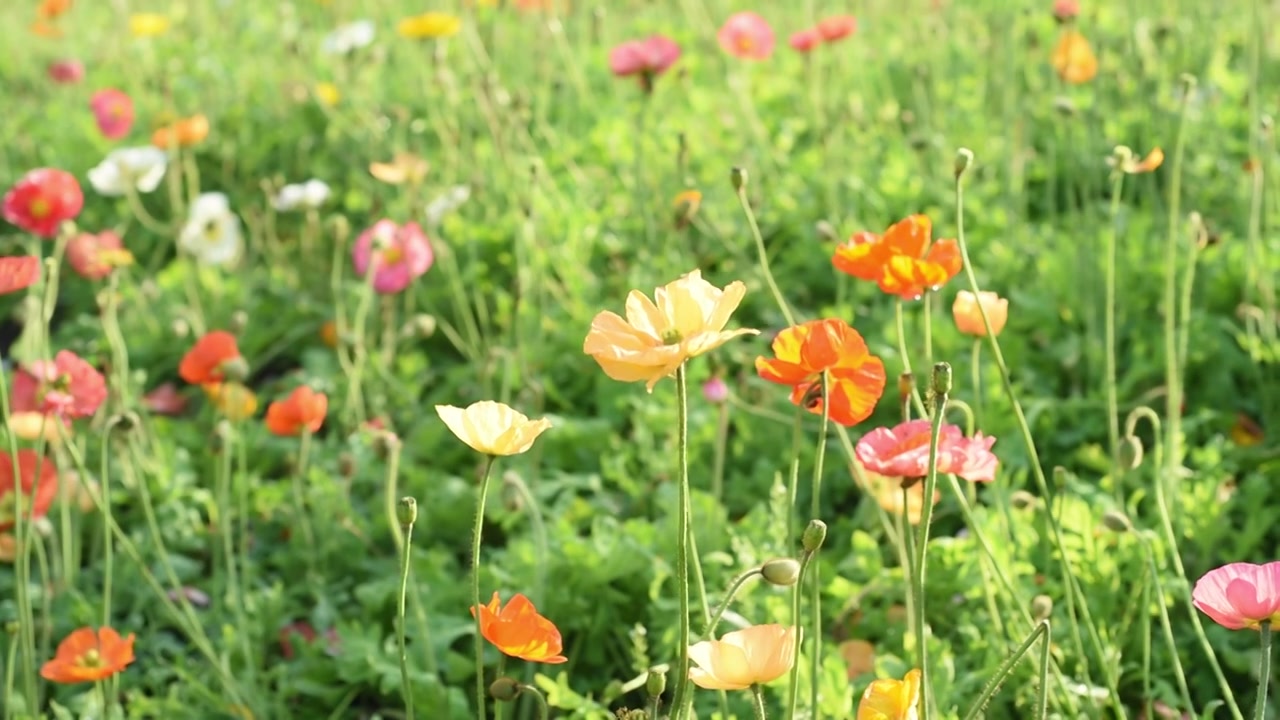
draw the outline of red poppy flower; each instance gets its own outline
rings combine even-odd
[[[46,238],[55,238],[61,224],[78,216],[83,206],[84,199],[79,183],[72,174],[53,168],[40,168],[28,172],[8,191],[3,200],[2,213],[5,220],[33,234]]]
[[[22,449],[17,452],[18,476],[23,497],[23,507],[29,519],[37,519],[45,516],[57,494],[57,472],[52,460],[37,454],[34,450]],[[14,489],[19,486],[15,481],[13,456],[0,450],[0,531],[7,530],[14,526],[17,516],[17,499]]]
[[[855,17],[848,15],[843,15],[826,18],[820,21],[816,28],[824,41],[829,43],[843,39],[855,33],[857,29],[857,21]]]
[[[655,35],[643,40],[622,43],[611,50],[609,56],[609,62],[612,72],[618,76],[638,75],[643,90],[650,93],[653,88],[653,80],[664,72],[679,59],[681,52],[679,45],[665,36]]]
[[[40,259],[33,256],[11,256],[9,257],[0,257],[0,295],[8,294],[25,289],[38,281],[40,274]]]
[[[278,436],[295,436],[304,432],[313,433],[319,430],[325,418],[327,410],[327,398],[325,394],[317,392],[306,386],[299,386],[285,400],[272,402],[267,409],[266,424],[269,431]]]
[[[560,632],[552,622],[538,613],[532,603],[522,594],[515,594],[505,607],[501,606],[499,595],[496,591],[489,604],[470,608],[473,617],[479,612],[481,635],[506,655],[534,662],[557,664],[567,662],[567,658],[562,655],[562,642]]]
[[[226,331],[211,331],[200,338],[182,359],[179,368],[179,375],[188,383],[201,385],[221,383],[227,376],[227,370],[243,363],[243,359],[238,348],[235,337]]]
[[[305,643],[310,644],[314,642],[317,636],[315,629],[308,623],[304,621],[295,621],[282,628],[278,634],[282,654],[287,661],[294,658],[296,653],[292,641],[293,636],[299,636]],[[327,652],[331,655],[335,655],[339,652],[340,639],[335,628],[330,627],[325,633]]]
[[[917,479],[927,474],[931,437],[931,422],[925,418],[902,423],[893,428],[877,428],[860,439],[855,449],[856,458],[869,470],[884,476]],[[989,451],[995,441],[995,437],[984,437],[980,432],[972,438],[966,438],[958,427],[944,423],[940,429],[937,451],[937,468],[939,473],[954,474],[971,481],[988,482],[993,480],[999,460]]]
[[[35,361],[14,372],[11,396],[12,412],[34,412],[62,417],[67,419],[89,417],[95,413],[107,397],[106,381],[102,374],[89,363],[70,351],[62,350],[50,361]]]
[[[90,101],[90,108],[93,113],[100,132],[108,139],[113,140],[123,138],[129,133],[135,118],[134,104],[128,94],[116,89],[104,89],[95,92]]]
[[[83,79],[85,71],[83,64],[79,61],[74,59],[63,59],[51,62],[47,68],[47,74],[52,81],[59,84],[74,84]]]
[[[775,338],[772,344],[775,358],[759,357],[756,361],[757,372],[764,380],[792,387],[791,403],[804,406],[811,412],[822,415],[824,402],[829,402],[828,418],[844,426],[852,426],[868,418],[884,391],[886,376],[882,361],[871,354],[862,336],[840,318],[812,321],[783,330]],[[822,375],[825,371],[828,377],[827,398],[822,397]]]
[[[808,53],[824,41],[822,36],[817,28],[808,28],[792,34],[789,39],[789,45],[794,49],[803,53]]]
[[[66,684],[100,681],[121,672],[135,660],[133,645],[136,637],[132,633],[123,639],[114,629],[107,627],[97,628],[85,627],[72,632],[59,644],[55,657],[41,667],[41,676],[52,682]]]
[[[860,279],[876,281],[883,292],[907,299],[919,299],[925,291],[938,288],[957,274],[962,268],[962,260],[955,240],[945,239],[931,243],[931,222],[927,216],[915,215],[892,225],[882,237],[865,231],[857,233],[836,249],[832,262],[836,269]]]

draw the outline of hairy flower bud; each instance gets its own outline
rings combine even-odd
[[[1107,528],[1117,533],[1129,532],[1132,528],[1130,521],[1124,513],[1116,510],[1109,510],[1103,514],[1102,521]]]
[[[658,697],[662,695],[666,687],[666,672],[658,669],[651,669],[648,673],[645,686],[647,694],[651,697]]]
[[[492,697],[501,702],[507,702],[514,701],[521,693],[522,688],[519,682],[509,677],[501,677],[492,682],[489,687],[489,693]]]
[[[768,561],[763,564],[760,571],[763,578],[772,585],[783,587],[794,585],[798,580],[801,568],[799,562],[791,558],[776,558]]]
[[[1144,455],[1144,451],[1143,446],[1139,438],[1131,435],[1123,437],[1117,449],[1118,461],[1121,467],[1127,470],[1135,470],[1141,465]]]
[[[1031,603],[1031,613],[1034,620],[1038,622],[1047,618],[1051,615],[1054,605],[1052,598],[1046,595],[1041,594],[1034,597]]]
[[[827,529],[827,525],[822,521],[818,519],[812,519],[802,534],[802,546],[806,552],[813,553],[817,552],[825,540]]]
[[[417,521],[417,505],[416,500],[412,497],[407,496],[400,499],[397,508],[397,517],[402,527],[406,529],[412,526]]]
[[[748,183],[749,177],[747,169],[739,167],[735,167],[731,169],[730,177],[732,186],[737,191],[743,190]]]

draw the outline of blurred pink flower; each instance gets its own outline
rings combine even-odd
[[[1055,0],[1053,7],[1053,14],[1058,22],[1065,23],[1074,19],[1079,13],[1079,4],[1078,0]]]
[[[702,389],[704,397],[708,402],[715,404],[719,404],[724,402],[728,399],[729,389],[722,377],[714,376],[704,382]]]
[[[74,353],[62,349],[52,361],[42,360],[29,363],[14,372],[11,395],[11,408],[13,412],[36,412],[70,419],[92,416],[107,397],[106,380],[98,370]]]
[[[742,59],[751,60],[765,60],[772,54],[775,43],[775,36],[771,27],[764,18],[754,12],[747,11],[734,14],[727,20],[718,33],[719,45],[728,53]]]
[[[74,84],[83,79],[85,71],[82,63],[75,59],[68,58],[54,61],[48,65],[47,72],[51,80],[60,84]]]
[[[830,43],[838,41],[855,33],[857,29],[857,21],[855,17],[848,15],[841,15],[823,19],[817,25],[816,30],[821,36],[824,42]]]
[[[1193,604],[1214,621],[1229,629],[1258,629],[1264,623],[1269,623],[1272,629],[1280,629],[1280,561],[1259,565],[1241,562],[1228,564],[1210,571],[1198,580],[1193,590]]]
[[[187,398],[179,392],[174,382],[167,382],[152,390],[143,397],[143,403],[151,412],[161,415],[179,415],[186,410]]]
[[[809,28],[796,32],[790,36],[789,43],[792,48],[803,53],[808,53],[823,41],[822,36],[817,28]]]
[[[98,234],[80,233],[69,241],[66,250],[66,257],[73,270],[82,277],[93,280],[101,279],[107,276],[117,267],[132,264],[133,260],[132,254],[123,248],[122,238],[115,232],[108,230]]]
[[[372,264],[373,288],[379,293],[390,294],[401,292],[432,266],[434,256],[429,240],[418,224],[412,222],[399,226],[391,220],[381,220],[366,230],[357,238],[353,251],[353,261],[357,276],[365,277]]]
[[[908,479],[921,478],[927,474],[931,427],[930,420],[920,419],[900,424],[893,428],[877,428],[860,439],[855,449],[856,458],[869,470],[884,476]],[[999,460],[989,451],[996,438],[978,435],[971,439],[965,437],[958,427],[944,423],[940,429],[937,456],[938,473],[954,474],[971,481],[992,481]]]
[[[130,97],[122,91],[114,89],[106,89],[95,92],[90,101],[90,107],[95,116],[98,127],[105,138],[115,140],[125,137],[131,129],[135,116],[134,106]]]
[[[625,42],[611,49],[609,56],[610,68],[616,76],[638,75],[645,92],[651,92],[654,78],[669,69],[680,57],[681,49],[673,40],[661,35],[655,35],[645,39]]]

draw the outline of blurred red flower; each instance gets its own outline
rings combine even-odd
[[[27,172],[3,197],[2,212],[4,219],[26,231],[44,238],[52,238],[56,236],[62,223],[77,217],[83,206],[84,199],[79,183],[72,174],[54,168],[40,168]]]

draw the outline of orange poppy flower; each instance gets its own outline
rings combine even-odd
[[[97,628],[85,627],[74,631],[59,644],[54,658],[41,667],[41,676],[52,682],[66,684],[98,681],[112,676],[124,670],[135,659],[133,648],[135,637],[132,633],[123,639],[114,629],[107,627]]]
[[[314,433],[322,426],[326,415],[328,404],[326,395],[315,391],[306,385],[297,387],[285,400],[272,402],[267,409],[266,424],[269,431],[278,436],[296,436],[303,432]]]
[[[210,125],[206,116],[202,114],[197,114],[156,129],[153,134],[151,140],[153,145],[162,149],[167,149],[174,146],[179,147],[189,147],[204,141],[210,132]]]
[[[847,242],[836,249],[832,262],[836,269],[859,279],[876,281],[883,292],[907,299],[917,299],[928,290],[935,289],[946,283],[962,269],[962,260],[956,240],[941,239],[931,243],[931,221],[925,215],[914,215],[894,224],[881,237],[866,231],[854,234]]]
[[[19,449],[16,456],[19,475],[15,479],[13,456],[0,450],[0,532],[13,527],[17,518],[15,488],[20,485],[23,496],[24,515],[29,519],[45,517],[58,493],[58,480],[54,461],[29,449]]]
[[[1086,38],[1077,30],[1065,30],[1061,36],[1053,51],[1051,59],[1052,65],[1063,81],[1073,85],[1087,83],[1095,77],[1098,71],[1098,60]]]
[[[228,369],[244,369],[235,367],[236,363],[243,366],[243,361],[234,336],[225,331],[212,331],[201,337],[182,359],[179,368],[179,374],[187,383],[196,384],[220,383],[226,378]]]
[[[72,5],[72,0],[43,0],[40,5],[37,11],[38,17],[44,20],[52,20],[64,14],[69,11]]]
[[[676,195],[673,202],[674,216],[674,223],[677,230],[683,229],[690,224],[700,208],[702,194],[698,190],[690,189],[681,192]]]
[[[482,636],[506,655],[533,662],[556,664],[567,662],[567,658],[562,655],[562,642],[560,632],[552,622],[539,614],[532,603],[522,594],[515,594],[504,608],[500,604],[499,594],[495,591],[489,605],[470,608],[474,618],[478,611]]]
[[[767,381],[792,386],[791,403],[803,405],[811,412],[821,415],[824,401],[821,392],[823,372],[828,374],[829,419],[844,426],[851,426],[868,418],[884,391],[886,376],[882,361],[871,354],[862,336],[840,318],[812,321],[785,329],[776,336],[772,344],[775,358],[758,357],[756,361],[757,373]]]
[[[921,674],[919,670],[913,669],[906,673],[903,680],[889,679],[879,679],[874,681],[866,688],[858,706],[856,720],[914,720],[917,715],[917,706],[919,701]]]

